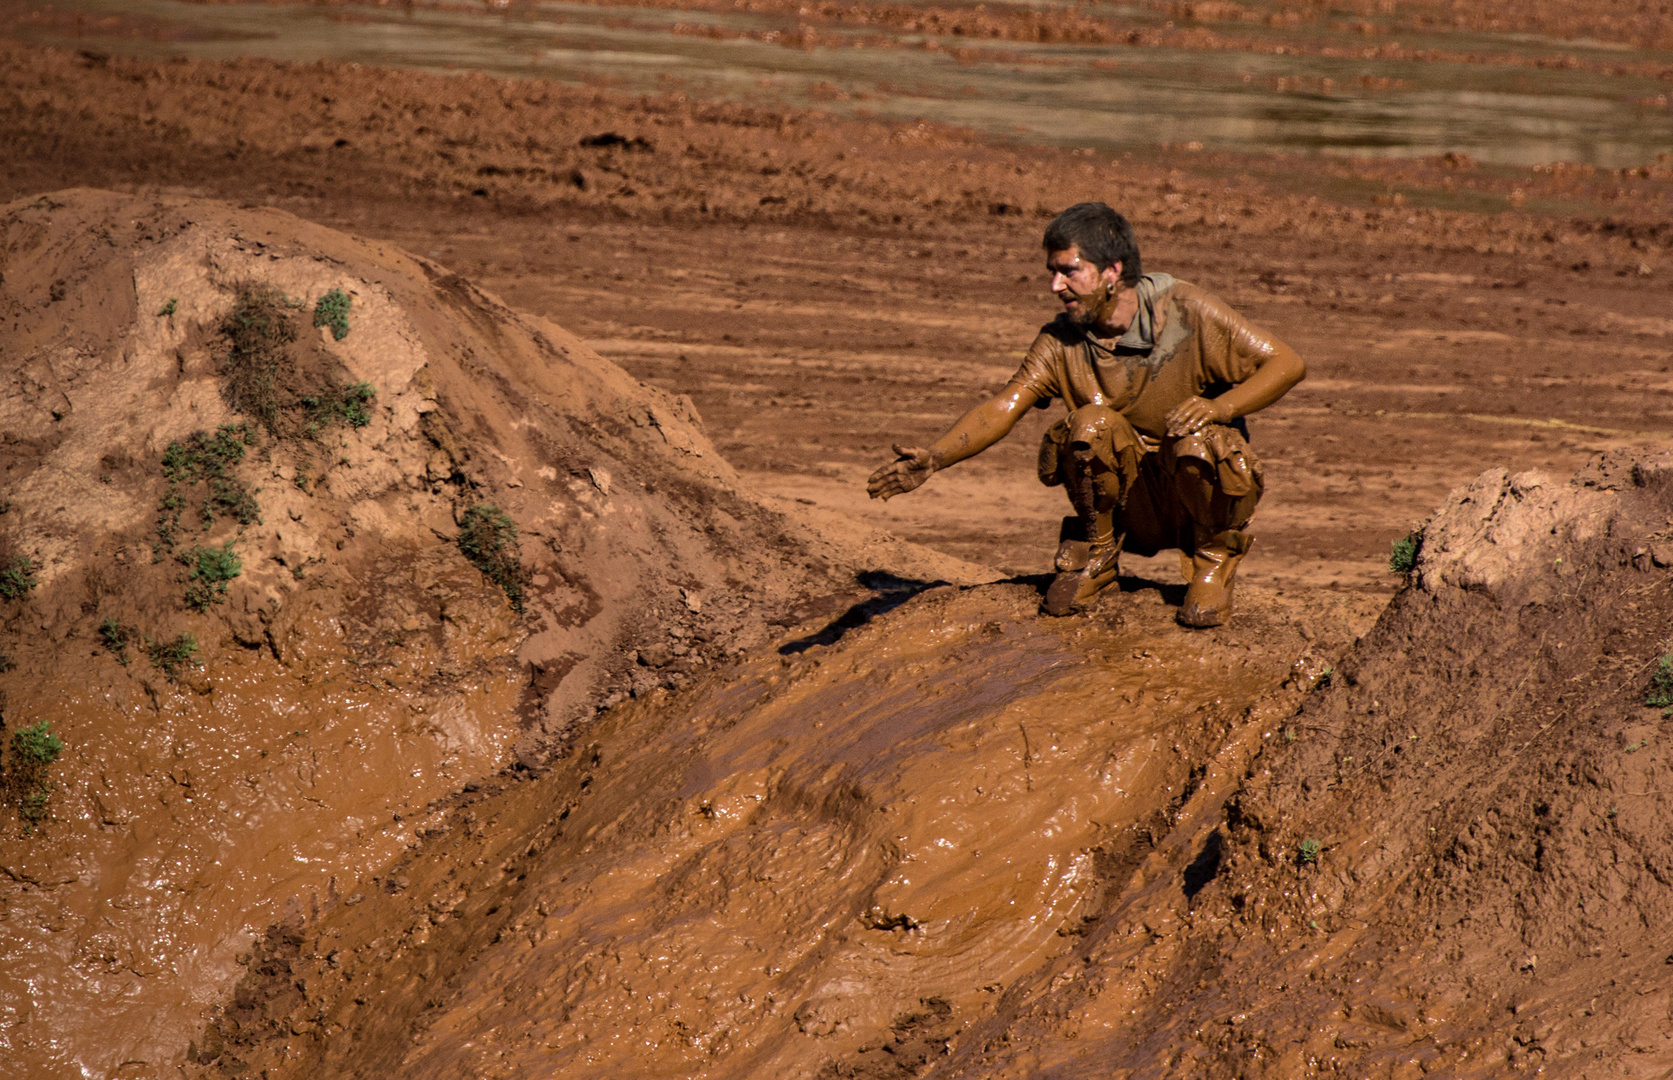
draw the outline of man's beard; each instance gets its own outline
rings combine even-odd
[[[1073,294],[1079,306],[1079,311],[1070,315],[1072,321],[1083,330],[1089,330],[1106,321],[1106,317],[1112,310],[1115,304],[1115,289],[1107,282],[1101,281],[1097,289],[1089,294]]]

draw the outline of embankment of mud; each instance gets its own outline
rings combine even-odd
[[[1457,492],[1426,525],[1410,584],[1331,672],[1280,662],[1310,646],[1275,596],[1255,592],[1240,630],[1189,638],[1164,626],[1161,598],[1143,585],[1089,621],[1040,623],[1015,584],[932,591],[803,659],[748,666],[663,705],[612,712],[584,756],[543,780],[474,804],[360,904],[271,936],[232,1008],[206,1031],[207,1075],[527,1075],[535,1068],[613,1076],[1255,1077],[1552,1075],[1661,1077],[1673,1066],[1664,928],[1673,897],[1666,705],[1648,705],[1673,618],[1673,456],[1600,458],[1571,481],[1494,470]]]
[[[46,723],[62,741],[44,821],[8,818],[0,834],[0,1047],[32,1076],[156,1068],[174,1060],[244,971],[236,958],[285,915],[336,902],[412,843],[429,803],[506,766],[540,769],[603,704],[673,688],[756,647],[810,600],[860,592],[856,572],[966,581],[981,571],[847,526],[839,531],[751,496],[714,451],[690,402],[639,383],[552,322],[519,314],[436,263],[265,209],[73,189],[0,207],[0,617],[5,632],[0,690],[7,734]],[[24,807],[20,759],[7,751],[8,797]]]

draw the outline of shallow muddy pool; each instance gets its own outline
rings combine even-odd
[[[1237,28],[1242,47],[1177,48],[971,40],[879,25],[805,23],[788,11],[711,12],[544,2],[497,8],[428,3],[386,6],[244,3],[205,5],[162,0],[64,0],[52,6],[24,4],[11,33],[29,41],[148,56],[255,57],[302,61],[325,59],[436,70],[470,70],[643,92],[685,92],[693,97],[814,107],[842,115],[951,123],[1022,141],[1123,150],[1172,143],[1235,151],[1301,151],[1397,157],[1457,152],[1504,166],[1568,160],[1610,168],[1640,164],[1673,147],[1673,116],[1666,83],[1649,74],[1607,74],[1605,70],[1673,69],[1673,54],[1520,35],[1429,35],[1325,26]],[[1077,13],[1141,33],[1174,32],[1154,11],[1105,5],[1080,8]],[[1314,55],[1275,52],[1292,40]],[[1435,60],[1437,54],[1475,57],[1472,63]]]

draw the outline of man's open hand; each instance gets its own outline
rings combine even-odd
[[[912,490],[923,484],[936,469],[932,455],[928,449],[923,448],[905,447],[897,444],[892,447],[899,458],[881,467],[873,473],[868,482],[868,492],[872,498],[887,499]]]
[[[1226,422],[1227,418],[1221,415],[1223,410],[1212,400],[1199,397],[1191,397],[1177,405],[1166,417],[1167,434],[1172,437],[1181,437],[1198,433],[1210,424]]]

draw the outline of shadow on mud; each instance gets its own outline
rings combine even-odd
[[[950,584],[943,580],[930,581],[900,577],[884,571],[868,570],[855,575],[857,584],[871,591],[873,595],[854,604],[819,630],[784,644],[778,650],[781,655],[795,655],[815,646],[828,646],[835,643],[851,630],[864,626],[873,619],[895,609],[926,590]]]
[[[950,584],[943,580],[930,581],[904,578],[881,571],[864,571],[856,576],[856,582],[874,595],[858,601],[817,631],[785,643],[778,650],[781,655],[799,654],[812,647],[833,645],[848,633],[897,608],[925,591]],[[1146,578],[1122,575],[1116,585],[1122,594],[1152,589],[1157,590],[1166,604],[1176,608],[1184,604],[1185,584],[1166,584]],[[1052,574],[1028,574],[1005,579],[999,583],[1032,587],[1043,599],[1053,579]]]

